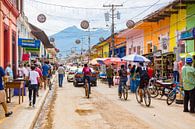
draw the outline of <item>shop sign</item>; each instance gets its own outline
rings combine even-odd
[[[28,39],[19,38],[18,41],[18,45],[25,48],[40,48],[40,40]]]
[[[169,44],[169,39],[168,34],[164,35],[161,35],[159,36],[160,40],[159,41],[161,45],[162,54],[163,53],[164,53],[168,52]]]
[[[187,40],[194,39],[195,37],[195,28],[188,30],[181,33],[181,35],[180,39],[183,40]]]
[[[162,51],[157,51],[153,53],[153,56],[156,57],[160,57],[162,55]]]

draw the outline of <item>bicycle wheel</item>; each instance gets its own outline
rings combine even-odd
[[[127,100],[128,96],[128,87],[125,85],[123,89],[123,94],[124,100]]]
[[[149,107],[151,103],[151,101],[150,92],[146,89],[144,89],[144,101],[146,106]]]
[[[173,103],[176,98],[176,92],[177,91],[173,90],[168,94],[167,99],[167,104],[170,105]]]
[[[151,83],[148,88],[148,89],[150,93],[151,98],[156,98],[159,94],[157,87],[152,83]]]
[[[139,86],[136,90],[136,94],[134,95],[136,95],[136,99],[138,103],[141,103],[141,98],[139,92]]]

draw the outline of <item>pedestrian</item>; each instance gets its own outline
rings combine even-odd
[[[3,79],[1,79],[5,76],[5,72],[1,66],[0,67],[0,103],[2,106],[5,112],[5,117],[8,117],[14,113],[12,111],[8,111],[7,105],[6,102],[6,97],[4,96],[6,96],[3,84]]]
[[[13,71],[11,67],[11,64],[8,64],[5,70],[5,73],[8,77],[8,81],[13,81]]]
[[[124,65],[121,65],[121,68],[118,73],[119,73],[120,80],[119,84],[118,93],[119,97],[121,97],[122,91],[122,86],[125,85],[126,85],[127,79],[127,70],[126,70]]]
[[[18,73],[17,74],[19,78],[24,78],[24,70],[22,62],[20,65],[19,63]]]
[[[32,106],[32,95],[33,97],[33,107],[35,107],[37,92],[38,84],[40,80],[39,81],[40,77],[39,74],[36,70],[35,72],[36,67],[33,65],[31,66],[31,70],[29,74],[29,78],[30,84],[28,88],[29,88],[29,106]]]
[[[45,61],[42,67],[42,71],[44,84],[44,89],[46,89],[48,83],[49,69],[50,69],[47,61]]]
[[[29,77],[29,71],[27,67],[27,64],[24,64],[23,71],[25,80],[26,79],[30,78]]]
[[[112,84],[113,86],[113,81],[114,71],[111,65],[110,64],[106,70],[106,72],[108,83],[109,88],[111,88]]]
[[[154,68],[153,70],[152,65],[153,64],[149,63],[147,69],[148,75],[150,79],[154,76]]]
[[[41,81],[43,76],[42,73],[41,69],[40,68],[40,63],[36,63],[35,66],[36,67],[35,70],[36,71],[39,73],[40,81],[38,81],[37,93],[37,97],[39,97],[39,91],[42,81]]]
[[[174,63],[173,72],[174,82],[179,82],[179,68],[178,63],[175,59]]]
[[[186,63],[182,68],[182,77],[183,81],[184,93],[185,94],[184,99],[184,108],[183,112],[186,112],[195,113],[195,70],[193,66],[192,68],[192,62],[193,62],[192,58],[188,57],[187,59],[186,57]],[[188,109],[188,103],[190,100],[190,112]]]
[[[62,87],[63,83],[63,79],[65,75],[65,70],[62,63],[61,65],[60,63],[60,67],[59,65],[57,72],[58,70],[58,77],[59,83],[59,87]]]
[[[132,69],[131,67],[130,76],[131,80],[130,81],[130,89],[132,93],[135,93],[136,79],[135,77],[136,65],[133,65]]]

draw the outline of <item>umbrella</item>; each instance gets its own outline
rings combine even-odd
[[[122,58],[123,60],[135,62],[150,62],[150,60],[143,56],[136,54],[130,54],[132,55],[128,55]]]
[[[121,62],[122,61],[121,58],[113,57],[109,58],[108,58],[105,60],[104,61],[105,64],[116,64]]]

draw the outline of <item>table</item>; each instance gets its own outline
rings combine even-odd
[[[23,103],[24,93],[24,81],[14,81],[12,82],[7,82],[5,86],[6,90],[6,92],[7,96],[5,97],[9,98],[10,103],[11,101],[11,94],[9,91],[9,95],[8,97],[7,90],[8,88],[10,90],[12,88],[18,88],[19,90],[19,103],[20,105],[21,96],[22,94],[22,101]]]

